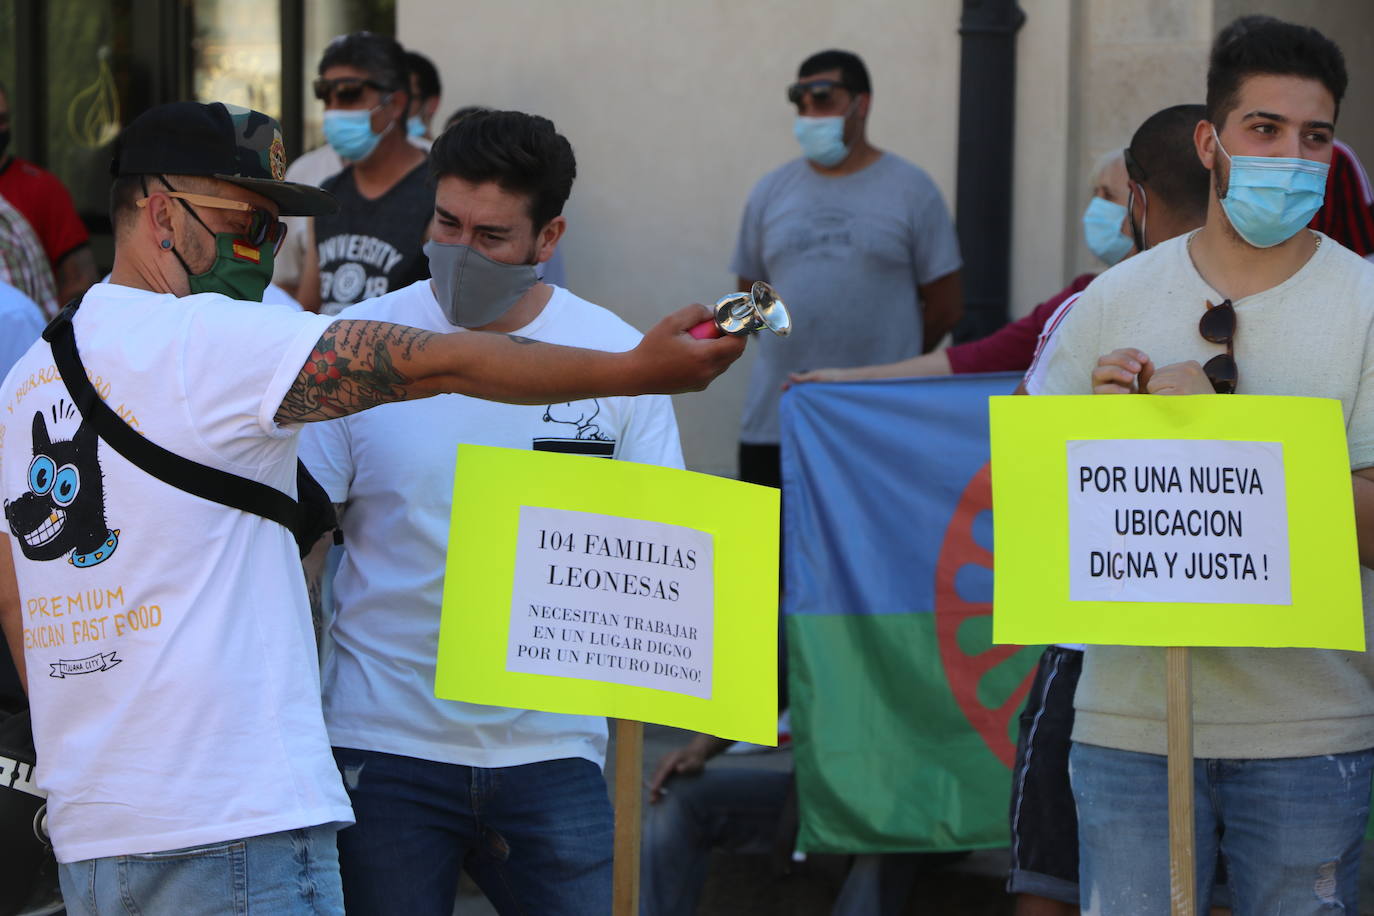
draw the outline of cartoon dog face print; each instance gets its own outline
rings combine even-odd
[[[600,402],[594,399],[548,405],[542,418],[544,422],[572,426],[575,431],[574,440],[603,440],[607,439],[597,424],[593,422],[600,412]]]
[[[21,551],[27,559],[39,561],[53,560],[69,554],[68,562],[80,568],[98,564],[114,553],[119,533],[106,527],[103,478],[97,458],[98,434],[83,421],[70,441],[51,441],[43,413],[35,412],[32,425],[32,455],[27,474],[27,491],[14,500],[5,499],[4,512],[13,536],[18,539]]]

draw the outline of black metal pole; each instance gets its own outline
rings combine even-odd
[[[17,0],[14,9],[15,84],[8,87],[13,133],[17,142],[7,151],[46,165],[48,152],[46,90],[49,82],[46,78],[46,4],[33,0]]]
[[[282,107],[280,118],[288,160],[294,160],[302,153],[303,133],[303,82],[305,78],[304,45],[304,10],[302,0],[280,0],[281,75]]]
[[[961,55],[956,222],[963,260],[964,317],[954,331],[955,342],[977,339],[996,330],[1008,321],[1016,75],[1016,34],[1027,18],[1015,0],[963,0],[961,24]]]

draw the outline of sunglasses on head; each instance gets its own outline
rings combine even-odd
[[[353,105],[360,101],[366,88],[371,88],[383,93],[393,91],[389,87],[370,79],[347,77],[331,79],[321,77],[312,82],[315,98],[328,104],[332,98],[340,105]]]
[[[279,250],[287,233],[287,226],[269,211],[254,206],[247,202],[188,192],[170,190],[161,192],[166,196],[180,201],[195,216],[189,205],[251,213],[249,226],[238,235],[255,248],[261,249],[271,242],[274,256]],[[145,197],[135,202],[138,207],[146,207],[149,199]]]
[[[1234,340],[1237,328],[1237,318],[1231,300],[1227,299],[1218,305],[1206,301],[1206,309],[1199,322],[1199,332],[1204,339],[1212,343],[1223,344],[1227,347],[1226,353],[1215,355],[1204,364],[1203,370],[1217,394],[1230,394],[1235,392],[1238,384],[1238,366],[1234,358]]]
[[[841,80],[820,79],[803,82],[797,82],[789,86],[787,90],[787,96],[789,103],[795,106],[800,106],[804,98],[809,94],[814,104],[818,106],[825,106],[830,100],[833,93],[836,89],[848,89]]]

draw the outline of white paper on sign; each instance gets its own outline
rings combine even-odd
[[[1085,440],[1067,442],[1070,599],[1076,601],[1168,602],[1291,605],[1289,545],[1282,443],[1215,440]]]
[[[524,506],[520,507],[506,670],[661,689],[709,700],[712,690],[714,588],[713,538],[710,533],[677,525],[568,510]]]

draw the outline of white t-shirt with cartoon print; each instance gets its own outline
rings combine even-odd
[[[434,676],[457,444],[465,443],[596,456],[680,468],[683,461],[671,400],[666,396],[613,397],[542,406],[507,405],[451,394],[383,406],[338,420],[311,424],[301,436],[301,458],[336,503],[343,503],[344,551],[334,583],[336,613],[324,669],[325,715],[334,745],[478,767],[510,766],[578,756],[603,764],[607,737],[605,719],[463,703],[434,697]],[[642,335],[615,315],[556,286],[548,304],[530,324],[512,333],[544,342],[613,351],[633,349]],[[339,318],[391,321],[438,332],[453,332],[426,280],[346,309]]]
[[[45,341],[38,341],[14,366],[0,388],[0,484],[22,605],[23,639],[41,787],[48,793],[50,830],[59,862],[168,850],[351,819],[351,811],[330,751],[319,703],[313,632],[298,552],[291,533],[274,522],[192,496],[152,477],[110,449],[76,413]],[[179,297],[100,283],[87,292],[73,322],[81,358],[100,395],[142,435],[185,457],[295,493],[296,430],[275,425],[274,414],[331,319],[208,294]]]

